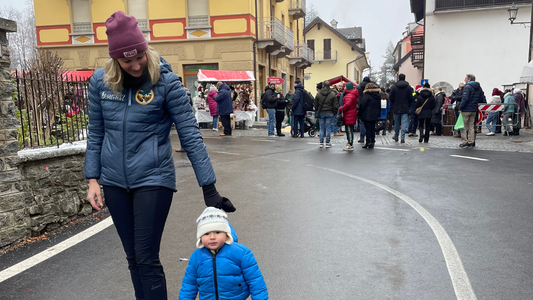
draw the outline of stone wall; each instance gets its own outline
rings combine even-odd
[[[13,86],[10,80],[9,66],[10,62],[6,32],[16,31],[16,22],[0,18],[0,42],[2,53],[0,60],[0,248],[8,246],[32,236],[36,236],[59,227],[63,224],[80,217],[88,215],[92,212],[92,208],[85,199],[87,190],[87,181],[83,176],[83,166],[85,154],[85,144],[77,147],[55,148],[19,151],[16,108],[12,98]]]

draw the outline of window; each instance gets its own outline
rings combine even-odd
[[[148,29],[147,14],[146,0],[128,0],[128,14],[134,16],[138,21],[138,26],[142,29]]]
[[[72,13],[73,33],[88,33],[92,32],[91,19],[90,7],[89,0],[72,0],[71,5]]]
[[[331,46],[331,39],[324,39],[323,42],[323,47],[324,59],[327,60],[331,59],[331,53],[332,55]]]
[[[208,0],[188,0],[188,23],[189,27],[205,27],[209,26],[208,13]]]
[[[311,48],[314,52],[315,48],[315,41],[311,39],[312,40],[307,40],[307,44],[309,48]]]

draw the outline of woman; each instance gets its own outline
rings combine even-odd
[[[359,117],[362,121],[366,130],[366,144],[361,148],[369,149],[373,149],[375,142],[375,125],[376,121],[380,118],[381,112],[381,97],[380,93],[381,91],[379,87],[373,83],[369,83],[365,85],[364,94],[359,103]]]
[[[217,95],[217,90],[215,86],[211,84],[211,87],[207,97],[207,101],[209,108],[210,114],[213,118],[213,131],[218,131],[218,123],[217,104],[215,98]]]
[[[485,135],[490,136],[494,136],[496,130],[497,120],[499,116],[499,112],[489,112],[488,116],[486,120],[486,124],[487,128],[490,131]],[[494,88],[492,93],[492,97],[489,99],[487,104],[501,104],[501,98],[500,96],[502,92],[497,88]]]
[[[442,87],[438,87],[434,97],[435,101],[435,106],[432,112],[432,116],[431,123],[434,132],[430,134],[432,135],[441,136],[442,134],[442,108],[445,101],[446,96],[444,92]]]
[[[230,116],[233,112],[233,104],[230,89],[228,85],[219,81],[216,86],[218,91],[218,95],[214,98],[217,104],[217,115],[219,115],[224,128],[224,132],[219,135],[222,136],[231,136],[232,130]]]
[[[505,131],[502,135],[507,136],[513,135],[513,128],[512,128],[509,120],[513,120],[513,116],[518,106],[514,97],[511,90],[507,90],[505,91],[506,93],[504,99],[504,109],[502,122],[502,126],[503,126]]]
[[[419,141],[421,144],[423,140],[424,143],[428,143],[430,134],[431,124],[431,120],[433,115],[433,111],[436,106],[435,99],[433,93],[433,91],[427,82],[422,89],[421,89],[417,98],[417,109],[422,106],[422,110],[418,115],[419,124],[418,122],[419,132]]]
[[[279,85],[276,88],[276,94],[280,96],[278,97],[277,98],[277,103],[275,116],[276,122],[276,136],[281,137],[285,136],[286,135],[281,132],[282,124],[282,123],[285,117],[285,109],[287,105],[287,102],[282,92],[282,87],[283,86]]]
[[[344,119],[346,135],[348,141],[347,145],[342,149],[345,151],[353,151],[354,149],[353,145],[354,137],[354,126],[357,120],[357,112],[356,108],[359,95],[358,91],[354,87],[353,82],[348,82],[345,87],[344,95],[342,99],[342,106],[339,107],[339,113],[341,113]]]
[[[90,80],[89,93],[89,126],[84,175],[89,181],[87,200],[99,212],[104,205],[99,185],[103,186],[107,205],[125,251],[134,288],[136,299],[167,299],[165,276],[159,258],[160,241],[176,187],[170,132],[171,124],[175,124],[183,147],[188,154],[199,184],[203,188],[205,205],[219,207],[227,211],[235,210],[230,201],[220,196],[214,185],[216,178],[185,91],[176,74],[172,73],[169,64],[160,57],[155,50],[149,47],[135,17],[126,15],[121,11],[117,11],[107,19],[106,24],[110,58],[104,68],[96,71]]]

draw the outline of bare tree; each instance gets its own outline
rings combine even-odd
[[[17,32],[7,34],[9,43],[9,49],[11,61],[11,69],[26,69],[29,67],[28,62],[32,60],[36,57],[37,53],[36,47],[37,43],[34,8],[32,0],[26,0],[26,8],[22,12],[10,6],[0,10],[0,16],[4,18],[12,20],[17,23]]]
[[[313,4],[310,4],[306,9],[305,23],[305,27],[307,27],[316,17],[320,17],[319,16],[317,9],[314,6]]]

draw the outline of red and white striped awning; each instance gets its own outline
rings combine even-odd
[[[210,70],[204,70],[200,69],[197,74],[198,82],[242,82],[255,81],[254,75],[252,71],[232,71]]]

